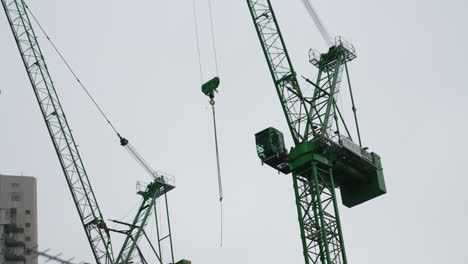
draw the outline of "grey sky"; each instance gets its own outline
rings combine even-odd
[[[72,1],[45,0],[28,2],[46,29],[122,134],[129,138],[153,167],[176,175],[177,187],[170,195],[170,200],[176,259],[185,258],[200,264],[299,263],[303,263],[291,177],[279,175],[267,166],[262,167],[256,155],[253,134],[269,126],[274,126],[285,133],[290,147],[290,136],[245,1],[213,0],[216,36],[222,83],[216,100],[225,195],[224,212],[224,247],[219,249],[219,213],[211,114],[206,96],[201,95],[191,1]],[[350,66],[364,143],[381,155],[389,194],[352,209],[340,208],[349,263],[462,263],[467,257],[468,222],[465,168],[468,161],[464,150],[468,148],[466,119],[468,94],[465,82],[468,39],[466,31],[468,3],[460,0],[440,1],[371,1],[313,0],[315,6],[332,35],[342,35],[356,46],[358,57]],[[38,178],[39,242],[41,248],[52,248],[79,259],[92,260],[89,248],[3,11],[0,11],[0,121],[0,173],[32,175]],[[42,36],[40,41],[102,210],[106,218],[120,218],[139,201],[135,193],[135,180],[145,178],[145,173],[118,144],[118,140],[71,77]],[[307,62],[307,50],[313,48],[324,51],[325,44],[304,10],[301,1],[272,0],[296,69],[301,74],[309,76],[313,69]],[[205,81],[214,75],[213,57],[211,53],[207,0],[196,0],[197,4]]]

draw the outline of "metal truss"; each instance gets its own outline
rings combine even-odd
[[[339,128],[339,119],[345,129],[347,134],[351,138],[350,133],[337,104],[337,99],[341,84],[344,71],[346,69],[348,80],[348,85],[350,86],[346,63],[356,58],[355,50],[353,46],[345,41],[340,37],[336,37],[335,44],[326,54],[321,54],[314,50],[309,50],[309,62],[319,69],[316,82],[307,81],[314,86],[314,92],[312,98],[307,98],[311,106],[310,110],[312,125],[312,130],[308,138],[317,137],[325,137],[338,142]],[[353,110],[355,113],[354,102],[353,102]]]
[[[97,263],[112,264],[112,250],[110,236],[103,228],[103,218],[90,183],[77,147],[67,120],[61,105],[41,50],[27,13],[27,6],[23,0],[1,0],[3,6],[22,58],[48,130],[72,195],[88,239],[91,245]]]
[[[301,90],[287,50],[272,7],[269,0],[247,0],[254,24],[274,82],[279,98],[293,138],[296,144],[307,141],[308,137],[309,125],[311,124],[307,105]]]
[[[305,171],[297,172],[293,172],[293,177],[297,208],[301,230],[301,236],[306,264],[347,264],[339,216],[331,167],[320,163],[314,160],[310,167]]]
[[[172,249],[172,239],[170,231],[170,226],[169,221],[169,234],[165,237],[161,239],[156,211],[156,202],[158,198],[164,195],[165,197],[165,203],[168,217],[167,197],[166,193],[174,188],[174,186],[166,183],[163,176],[146,186],[145,190],[139,191],[138,194],[142,195],[143,200],[133,221],[131,224],[115,221],[114,222],[126,225],[130,228],[126,232],[118,231],[117,232],[126,234],[126,238],[119,254],[115,262],[117,264],[122,264],[131,263],[132,256],[136,248],[139,253],[140,251],[137,246],[139,240],[143,235],[148,241],[153,251],[158,259],[159,263],[163,264],[161,247],[160,242],[166,238],[170,239],[172,262],[174,262],[174,260]],[[144,230],[154,208],[155,213],[158,241],[158,249],[155,249],[151,243]],[[116,231],[115,229],[110,231]]]
[[[333,67],[326,67],[319,69],[317,81],[314,85],[316,87],[311,101],[311,107],[312,131],[311,137],[319,136],[319,135],[330,139],[337,134],[332,133],[332,126],[334,119],[336,120],[335,112],[338,111],[336,103],[343,73],[344,65],[339,62]],[[341,56],[336,59],[341,62]]]
[[[4,9],[34,92],[40,108],[73,199],[97,264],[128,263],[135,249],[139,251],[137,243],[142,234],[149,240],[144,231],[145,226],[158,197],[164,195],[175,187],[172,179],[166,175],[160,175],[140,193],[144,197],[143,202],[133,222],[130,226],[130,230],[125,233],[127,237],[115,263],[114,259],[109,230],[104,221],[79,152],[50,74],[29,17],[27,4],[22,0],[1,0]],[[169,230],[169,235],[161,239],[158,231],[158,243],[168,237],[170,237],[172,262],[174,263],[172,249],[172,240]],[[153,250],[160,260],[161,250],[159,247],[159,255]]]

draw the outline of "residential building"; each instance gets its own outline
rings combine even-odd
[[[38,264],[37,255],[33,254],[30,249],[37,248],[37,192],[36,179],[33,177],[0,175],[0,264]]]

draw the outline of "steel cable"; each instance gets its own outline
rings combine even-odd
[[[36,23],[49,42],[52,46],[55,51],[59,56],[62,61],[66,66],[70,72],[74,77],[80,86],[99,111],[100,113],[110,126],[114,132],[118,135],[120,135],[119,134],[115,127],[108,117],[101,108],[98,104],[85,86],[81,81],[75,72],[54,43],[49,36],[32,12],[29,7],[29,6],[25,4],[25,6],[28,12],[33,18]]]

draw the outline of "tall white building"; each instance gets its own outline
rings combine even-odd
[[[37,194],[36,179],[33,177],[0,175],[0,264],[38,264],[37,255],[33,254],[29,249],[37,247]]]

